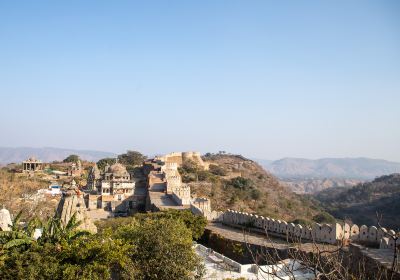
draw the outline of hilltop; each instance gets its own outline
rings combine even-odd
[[[285,158],[274,161],[269,161],[259,160],[265,169],[269,171],[276,176],[283,179],[288,178],[304,179],[317,178],[321,179],[328,178],[340,178],[366,180],[374,179],[375,177],[394,173],[400,172],[400,163],[387,161],[386,160],[365,158],[324,158],[315,160],[296,158]]]
[[[191,181],[190,184],[193,194],[198,196],[211,198],[213,209],[220,210],[233,209],[291,221],[295,219],[301,219],[310,220],[316,215],[322,212],[312,201],[307,198],[303,197],[292,192],[278,181],[276,177],[266,171],[256,162],[239,155],[221,154],[206,154],[202,159],[211,165],[209,171],[202,171],[198,173],[198,181],[191,179],[190,174],[184,166],[181,172],[184,179]]]
[[[376,179],[371,182],[363,183],[351,188],[334,188],[323,191],[314,196],[326,209],[329,212],[337,218],[342,219],[348,218],[357,224],[375,225],[377,221],[376,216],[376,211],[383,216],[382,225],[388,228],[400,229],[400,219],[399,215],[400,203],[400,174],[391,174],[393,175],[382,176]]]

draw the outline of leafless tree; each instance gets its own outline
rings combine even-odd
[[[380,280],[395,279],[391,273],[379,266],[374,267],[373,276],[368,269],[368,265],[365,258],[353,256],[346,245],[345,240],[342,240],[335,245],[318,243],[315,239],[311,240],[306,240],[287,234],[284,244],[285,249],[282,249],[282,243],[272,239],[267,231],[265,231],[265,240],[266,244],[259,250],[253,250],[250,243],[248,242],[249,230],[243,230],[246,247],[251,256],[252,260],[257,266],[262,273],[258,279],[269,279],[268,276],[272,276],[276,279],[295,279],[296,272],[311,272],[314,279],[333,280],[350,280],[367,279]],[[272,265],[267,269],[261,264],[275,264],[279,261],[280,267]],[[293,260],[290,262],[280,262],[284,257]],[[282,258],[282,251],[288,252]]]
[[[393,250],[393,257],[390,274],[390,279],[393,279],[394,275],[399,269],[398,259],[399,257],[399,246],[400,230],[397,230],[397,232],[391,231],[386,231],[382,230],[384,229],[381,224],[383,216],[377,212],[376,211],[377,224],[379,229],[383,232],[384,236],[389,238],[389,240],[393,240],[393,245],[394,243]]]

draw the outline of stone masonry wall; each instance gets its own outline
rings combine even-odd
[[[379,229],[374,226],[368,227],[364,225],[360,226],[354,224],[350,225],[346,223],[342,224],[337,223],[333,224],[320,224],[316,223],[311,227],[298,224],[288,223],[282,220],[277,220],[270,218],[231,210],[224,212],[222,219],[223,223],[227,224],[247,226],[263,230],[270,233],[274,233],[284,235],[294,239],[300,239],[311,240],[324,243],[335,244],[343,241],[347,242],[352,241],[359,241],[373,244],[382,248],[394,248],[394,240],[388,237],[387,233],[395,234],[395,232],[391,230],[389,231],[384,228]]]

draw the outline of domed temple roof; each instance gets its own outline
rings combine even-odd
[[[113,173],[114,176],[125,176],[129,174],[127,171],[125,166],[119,163],[116,163],[109,167],[108,171],[109,173]]]

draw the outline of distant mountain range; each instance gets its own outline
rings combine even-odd
[[[97,151],[89,150],[79,150],[58,148],[46,147],[41,148],[21,147],[16,148],[0,147],[0,165],[4,165],[10,163],[17,163],[21,162],[26,159],[33,156],[45,162],[60,161],[64,159],[68,156],[72,154],[79,155],[82,159],[90,161],[97,161],[102,158],[109,157],[115,157],[116,154],[108,152]]]
[[[290,189],[294,192],[300,194],[313,194],[321,191],[326,189],[335,188],[340,188],[351,187],[363,182],[362,180],[355,179],[333,178],[314,178],[304,179],[296,178],[294,179],[280,179],[280,182],[286,185]]]
[[[400,163],[377,159],[363,158],[326,158],[314,160],[297,158],[285,158],[276,161],[262,160],[257,160],[265,169],[281,179],[296,178],[300,179],[309,178],[339,178],[365,180],[369,180],[379,176],[400,172]]]

